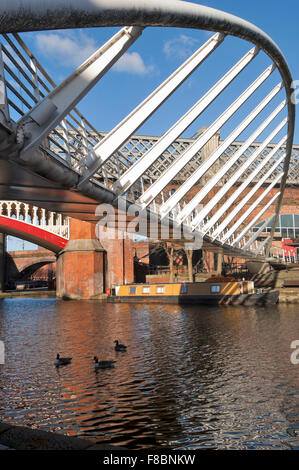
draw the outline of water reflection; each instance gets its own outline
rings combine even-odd
[[[16,298],[0,300],[0,339],[5,339],[6,353],[6,364],[0,367],[0,418],[7,421],[126,446],[138,449],[146,447],[188,449],[211,448],[254,449],[276,449],[299,448],[299,410],[298,377],[299,367],[290,363],[290,342],[299,338],[299,317],[296,306],[279,306],[270,308],[196,307],[145,305],[103,304],[95,301],[65,302],[47,298],[41,299]],[[114,369],[94,371],[93,355],[101,360],[112,359],[117,361]],[[74,358],[71,364],[57,369],[52,365],[57,353]],[[128,345],[128,352],[115,352],[114,347],[115,338]]]

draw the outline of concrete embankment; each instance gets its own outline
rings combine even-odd
[[[56,297],[59,299],[61,298],[57,296],[55,291],[42,290],[38,290],[30,289],[31,290],[10,291],[4,292],[0,292],[0,299],[3,298],[26,297]],[[77,298],[67,297],[65,296],[60,299],[65,300],[91,300],[106,301],[107,299],[107,294],[99,294],[97,295],[86,299],[82,298]]]
[[[96,443],[83,439],[45,431],[20,426],[16,426],[3,422],[0,425],[0,450],[101,450],[114,450],[125,449],[121,447],[114,446],[107,444]]]
[[[299,267],[290,268],[282,270],[276,270],[270,269],[267,271],[258,273],[252,276],[255,286],[259,288],[259,287],[272,289],[278,289],[280,292],[279,303],[290,303],[295,304],[299,303]]]
[[[289,288],[281,288],[279,289],[280,293],[279,298],[279,303],[299,304],[299,288],[293,288],[295,289]]]

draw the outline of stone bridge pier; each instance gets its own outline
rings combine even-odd
[[[58,255],[56,269],[56,294],[59,298],[66,299],[82,299],[103,298],[107,291],[116,284],[133,282],[134,278],[134,265],[133,242],[128,239],[122,240],[106,238],[103,245],[97,237],[95,224],[70,218],[70,239],[65,248]]]

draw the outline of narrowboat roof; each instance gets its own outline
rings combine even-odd
[[[187,281],[180,281],[171,283],[167,282],[163,282],[145,283],[139,283],[119,284],[116,285],[120,286],[138,286],[142,285],[144,286],[165,285],[175,285],[182,284],[186,285],[187,284],[191,285],[198,284],[215,284],[215,283],[219,284],[223,283],[224,284],[228,283],[241,282],[253,282],[249,280],[237,280],[239,279],[223,281],[225,280],[220,281],[215,279],[215,281],[210,280],[208,281],[193,282]]]

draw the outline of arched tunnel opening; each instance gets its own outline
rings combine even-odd
[[[55,290],[56,276],[56,258],[55,253],[51,251],[20,238],[9,236],[1,232],[0,242],[1,240],[1,251],[0,255],[1,261],[1,287],[3,291],[31,289],[45,289]]]

